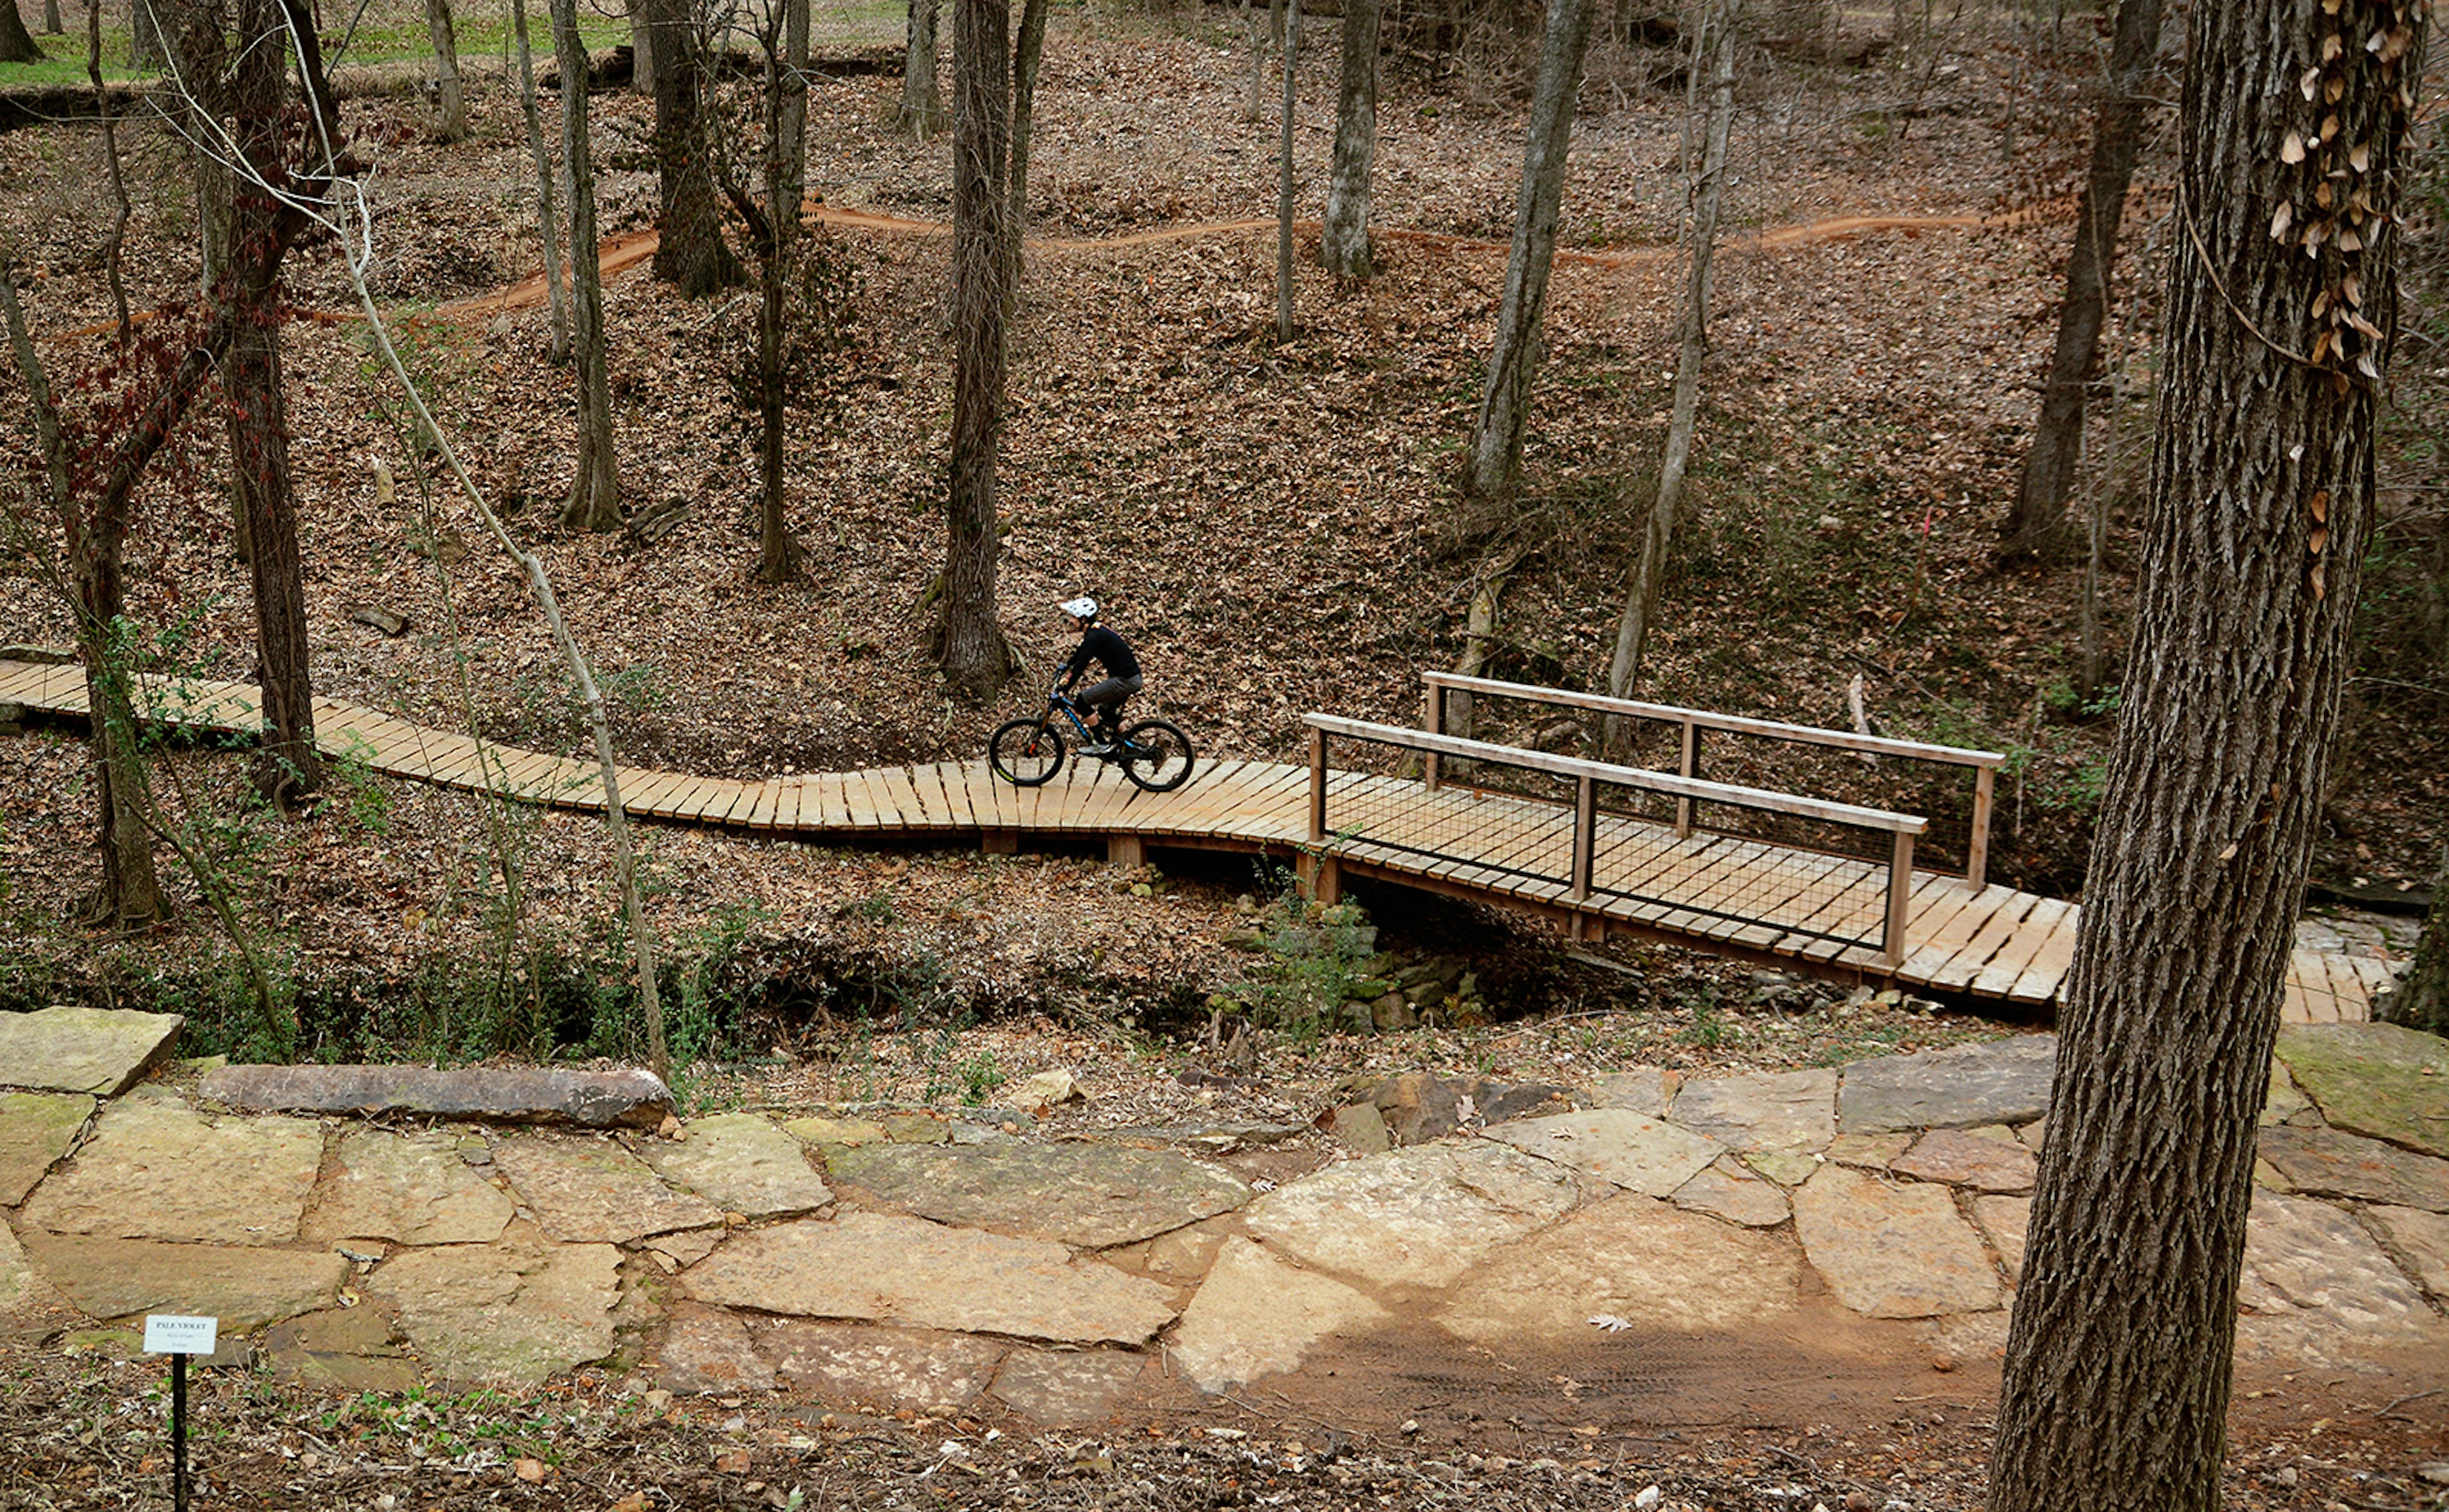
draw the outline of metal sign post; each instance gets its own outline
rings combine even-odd
[[[211,1354],[217,1347],[218,1318],[164,1314],[146,1315],[143,1351],[171,1356],[173,1501],[174,1512],[186,1512],[186,1365],[189,1354]]]

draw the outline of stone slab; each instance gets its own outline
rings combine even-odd
[[[1364,1292],[1322,1273],[1296,1267],[1244,1236],[1227,1237],[1167,1345],[1171,1362],[1205,1392],[1212,1393],[1265,1377],[1297,1369],[1313,1349],[1328,1339],[1370,1332],[1393,1323],[1393,1314]]]
[[[703,1198],[672,1191],[645,1162],[621,1144],[606,1138],[521,1134],[504,1138],[494,1151],[495,1161],[549,1236],[563,1242],[631,1242],[651,1234],[721,1223],[722,1211]]]
[[[869,1145],[837,1152],[827,1161],[835,1179],[861,1188],[885,1206],[936,1220],[1098,1248],[1132,1243],[1241,1207],[1253,1194],[1244,1181],[1172,1150],[1151,1150],[1097,1142],[971,1146]]]
[[[1493,1346],[1530,1338],[1579,1342],[1593,1339],[1592,1316],[1613,1316],[1644,1330],[1700,1332],[1736,1330],[1784,1320],[1797,1306],[1802,1260],[1791,1236],[1734,1226],[1629,1193],[1600,1202],[1494,1256],[1453,1292],[1436,1316],[1440,1327],[1457,1336]]]
[[[1442,1287],[1455,1281],[1496,1247],[1553,1221],[1572,1207],[1578,1195],[1574,1180],[1560,1168],[1489,1139],[1461,1144],[1406,1149],[1333,1165],[1266,1195],[1244,1210],[1244,1225],[1272,1249],[1308,1267],[1379,1286]]]
[[[550,1244],[523,1223],[503,1243],[407,1249],[383,1261],[362,1282],[363,1291],[391,1307],[415,1351],[436,1374],[449,1381],[530,1386],[609,1355],[614,1350],[620,1250],[608,1243]]]
[[[1974,1198],[1973,1207],[1977,1223],[1999,1256],[2010,1285],[2020,1285],[2020,1273],[2025,1253],[2032,1197],[2025,1196],[1985,1195]]]
[[[1007,1349],[999,1343],[964,1334],[784,1319],[764,1328],[760,1342],[782,1380],[830,1398],[930,1412],[950,1412],[972,1405],[986,1391]]]
[[[39,1273],[5,1220],[0,1220],[0,1336],[43,1329],[43,1320],[67,1308],[67,1300]]]
[[[1839,1076],[1834,1069],[1806,1069],[1784,1072],[1759,1072],[1689,1079],[1684,1081],[1666,1116],[1669,1121],[1736,1150],[1808,1154],[1824,1150],[1835,1138],[1835,1105]]]
[[[2367,1209],[2364,1215],[2418,1281],[2436,1300],[2449,1305],[2449,1216],[2403,1207],[2377,1206]]]
[[[331,1172],[300,1227],[309,1240],[378,1239],[408,1245],[487,1243],[500,1236],[515,1212],[511,1198],[472,1171],[450,1139],[430,1133],[405,1134],[360,1126],[345,1131],[337,1140]]]
[[[1594,1101],[1597,1107],[1627,1110],[1663,1119],[1680,1085],[1681,1073],[1656,1066],[1636,1066],[1600,1076],[1594,1085]]]
[[[2441,1327],[2420,1292],[2350,1214],[2335,1204],[2259,1191],[2254,1196],[2247,1235],[2245,1267],[2321,1330],[2339,1332],[2366,1345],[2419,1344],[2439,1336]]]
[[[790,1120],[782,1125],[783,1132],[807,1144],[855,1146],[886,1141],[889,1133],[879,1121],[812,1115]]]
[[[89,1141],[35,1190],[23,1211],[27,1225],[55,1233],[236,1245],[277,1245],[294,1242],[320,1164],[324,1131],[314,1121],[281,1117],[207,1118],[171,1098],[128,1098],[102,1112]]]
[[[376,1308],[360,1306],[313,1311],[276,1325],[265,1332],[262,1353],[276,1380],[327,1391],[399,1393],[418,1385],[422,1376],[414,1361],[408,1358],[390,1321]]]
[[[2258,1152],[2297,1191],[2449,1214],[2449,1161],[2334,1129],[2275,1126],[2259,1130]]]
[[[646,1161],[666,1182],[687,1190],[724,1210],[755,1218],[802,1215],[831,1202],[832,1193],[809,1162],[805,1145],[757,1114],[734,1112],[685,1123],[681,1140],[647,1140],[642,1152]]]
[[[2275,1053],[2332,1126],[2449,1158],[2449,1040],[2396,1024],[2364,1024],[2282,1027]]]
[[[1671,1197],[1676,1207],[1711,1215],[1748,1228],[1772,1228],[1785,1221],[1792,1211],[1784,1194],[1776,1184],[1755,1176],[1732,1157],[1724,1157],[1675,1190]]]
[[[19,1235],[30,1261],[44,1278],[87,1315],[106,1321],[164,1311],[219,1317],[223,1335],[240,1335],[281,1319],[332,1305],[350,1270],[349,1261],[335,1254],[49,1234],[28,1229]]]
[[[1536,1157],[1569,1166],[1642,1195],[1664,1198],[1726,1152],[1715,1139],[1662,1120],[1623,1109],[1600,1109],[1523,1120],[1487,1131],[1488,1137]]]
[[[740,1234],[680,1277],[688,1294],[704,1302],[798,1316],[885,1323],[1073,1343],[1143,1343],[1173,1319],[1176,1309],[1167,1289],[1095,1260],[1074,1260],[1067,1249],[1051,1241],[954,1229],[897,1215],[853,1212],[829,1222],[799,1220]]]
[[[0,1012],[0,1086],[116,1097],[171,1053],[183,1017],[61,1005],[31,1012]]]
[[[1754,1152],[1738,1157],[1741,1164],[1783,1188],[1790,1189],[1801,1185],[1818,1169],[1823,1158],[1782,1152]]]
[[[673,1308],[651,1371],[661,1388],[680,1394],[772,1390],[776,1385],[776,1369],[756,1350],[747,1324],[730,1311],[683,1302]]]
[[[1861,1062],[1843,1069],[1838,1096],[1838,1125],[1843,1134],[2027,1122],[2046,1115],[2056,1043],[2054,1035],[2036,1035]]]
[[[415,1065],[233,1065],[208,1072],[199,1087],[202,1097],[235,1108],[297,1112],[424,1115],[447,1119],[511,1123],[572,1124],[585,1127],[657,1127],[674,1110],[670,1092],[660,1080],[645,1070],[589,1071],[546,1068],[436,1068]]]
[[[1797,1232],[1809,1261],[1845,1307],[1873,1317],[1912,1318],[1984,1311],[2000,1305],[1999,1282],[1977,1234],[1958,1213],[1947,1189],[1928,1184],[1893,1184],[1834,1162],[1823,1167],[1793,1196]]]
[[[2008,1130],[1998,1131],[2002,1138],[1958,1129],[1937,1129],[1924,1134],[1888,1165],[1898,1175],[1996,1193],[2029,1192],[2035,1181],[2038,1158]]]
[[[1147,1357],[1135,1353],[1110,1350],[1062,1352],[1016,1348],[1006,1356],[996,1373],[990,1392],[997,1400],[1046,1428],[1086,1429],[1109,1423],[1139,1395],[1136,1389],[1147,1367]]]
[[[67,1154],[96,1104],[93,1096],[13,1091],[0,1094],[0,1207],[18,1207],[53,1164]]]

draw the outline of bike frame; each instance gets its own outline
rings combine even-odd
[[[1084,745],[1095,741],[1099,732],[1092,731],[1081,717],[1076,700],[1070,694],[1057,692],[1049,695],[1049,709],[1061,711],[1075,730]],[[1107,732],[1107,737],[1119,747],[1123,742],[1121,731]]]

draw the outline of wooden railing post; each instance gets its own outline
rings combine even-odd
[[[1322,843],[1327,833],[1325,819],[1326,813],[1327,780],[1325,732],[1313,726],[1309,735],[1310,781],[1308,839],[1314,847]]]
[[[1595,844],[1595,803],[1594,779],[1585,773],[1577,780],[1574,830],[1572,839],[1572,897],[1576,902],[1586,901],[1592,891]]]
[[[1426,688],[1423,715],[1423,732],[1434,736],[1443,734],[1444,690],[1433,684]],[[1440,757],[1438,752],[1423,752],[1423,785],[1426,792],[1437,792],[1440,778]]]
[[[1681,751],[1679,775],[1687,779],[1697,778],[1698,737],[1698,724],[1687,717],[1681,721]],[[1689,838],[1693,826],[1693,800],[1687,795],[1677,798],[1676,834],[1679,839]]]
[[[1900,829],[1895,833],[1892,853],[1887,912],[1882,940],[1883,962],[1892,969],[1900,966],[1904,958],[1909,902],[1911,893],[1915,842],[1913,832]]]
[[[1985,889],[1989,831],[1994,800],[1995,768],[1985,765],[1977,768],[1976,788],[1966,862],[1966,884],[1977,894]]]

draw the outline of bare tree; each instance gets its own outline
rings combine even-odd
[[[424,0],[430,37],[435,51],[437,96],[436,140],[448,144],[463,140],[468,134],[468,114],[456,47],[455,27],[449,0]]]
[[[45,0],[45,33],[51,35],[65,35],[65,29],[62,10],[58,0]]]
[[[555,204],[552,168],[541,125],[525,0],[511,0],[519,67],[523,114],[530,151],[536,171],[539,223],[549,299],[550,340],[550,360],[557,365],[570,360],[570,343],[568,296],[564,282],[561,241]]]
[[[550,0],[556,52],[562,84],[564,152],[570,206],[573,277],[572,340],[577,380],[578,452],[570,494],[559,518],[567,527],[584,530],[616,529],[623,523],[613,441],[602,300],[602,283],[588,124],[588,57],[576,22],[576,0]]]
[[[742,281],[744,275],[723,237],[721,209],[706,140],[704,51],[694,0],[640,0],[656,61],[654,75],[655,136],[661,205],[660,235],[652,261],[653,277],[676,284],[685,297],[698,297]]]
[[[1042,57],[1050,0],[1025,0],[1013,54],[1012,128],[1009,166],[1009,190],[1006,226],[1011,266],[1006,275],[1008,295],[1017,287],[1021,249],[1028,222],[1027,178],[1030,147],[1033,124],[1035,86]]]
[[[941,0],[909,0],[903,86],[897,111],[898,124],[922,139],[943,129],[946,120],[938,78],[938,35]]]
[[[6,0],[0,6],[0,64],[24,64],[43,61],[46,55],[28,30],[14,0]]]
[[[1710,50],[1710,83],[1703,155],[1697,173],[1687,173],[1687,190],[1693,206],[1688,231],[1689,263],[1670,422],[1656,494],[1648,517],[1618,630],[1608,679],[1610,696],[1629,699],[1636,683],[1671,541],[1695,429],[1703,366],[1707,350],[1707,325],[1711,288],[1711,269],[1732,112],[1735,18],[1731,5],[1717,5],[1706,11],[1695,51],[1706,42]]]
[[[1297,65],[1300,20],[1299,0],[1289,0],[1289,12],[1284,33],[1280,151],[1277,302],[1277,340],[1291,340],[1295,325],[1293,266],[1294,155]]]
[[[1242,0],[1243,19],[1250,48],[1250,76],[1244,114],[1244,121],[1254,124],[1263,119],[1266,43],[1251,0]]]
[[[2191,11],[2152,468],[2131,647],[2056,1056],[2056,1074],[2002,1382],[1988,1504],[1996,1512],[2054,1512],[2071,1498],[2104,1512],[2205,1512],[2219,1507],[2237,1306],[2256,1147],[2286,966],[2351,658],[2354,611],[2374,515],[2374,428],[2395,309],[2401,155],[2415,123],[2424,26],[2421,7],[2386,0],[2326,9],[2291,0],[2240,0]]]
[[[130,67],[146,68],[158,65],[163,58],[160,20],[155,9],[155,0],[130,0]]]
[[[105,246],[107,282],[113,304],[118,339],[124,346],[132,336],[132,320],[125,284],[124,260],[126,230],[133,213],[122,165],[116,118],[110,109],[108,92],[100,67],[101,47],[100,0],[87,0],[87,73],[94,88],[103,129],[106,163],[116,214]]]
[[[2114,262],[2122,213],[2151,101],[2149,91],[2157,58],[2163,0],[2122,0],[2117,11],[2112,53],[2103,87],[2091,166],[2079,204],[2058,329],[2036,429],[2015,503],[2005,525],[2002,555],[2046,550],[2062,532],[2065,507],[2083,450],[2087,393],[2106,314],[2108,278]]]
[[[1522,182],[1506,280],[1495,329],[1488,380],[1474,434],[1466,488],[1471,495],[1493,502],[1510,497],[1518,482],[1529,393],[1540,349],[1540,330],[1576,100],[1593,20],[1594,0],[1555,0],[1550,7],[1527,129]]]
[[[1331,273],[1349,278],[1368,278],[1372,261],[1368,224],[1376,128],[1380,18],[1380,0],[1344,0],[1337,130],[1321,239],[1322,261]]]
[[[1007,0],[954,0],[954,317],[956,347],[946,559],[941,583],[939,625],[943,672],[962,696],[982,699],[1003,684],[1010,672],[1010,651],[995,616],[997,458],[1002,422],[1006,353],[1007,276],[1011,263],[1006,229],[1010,14]]]

